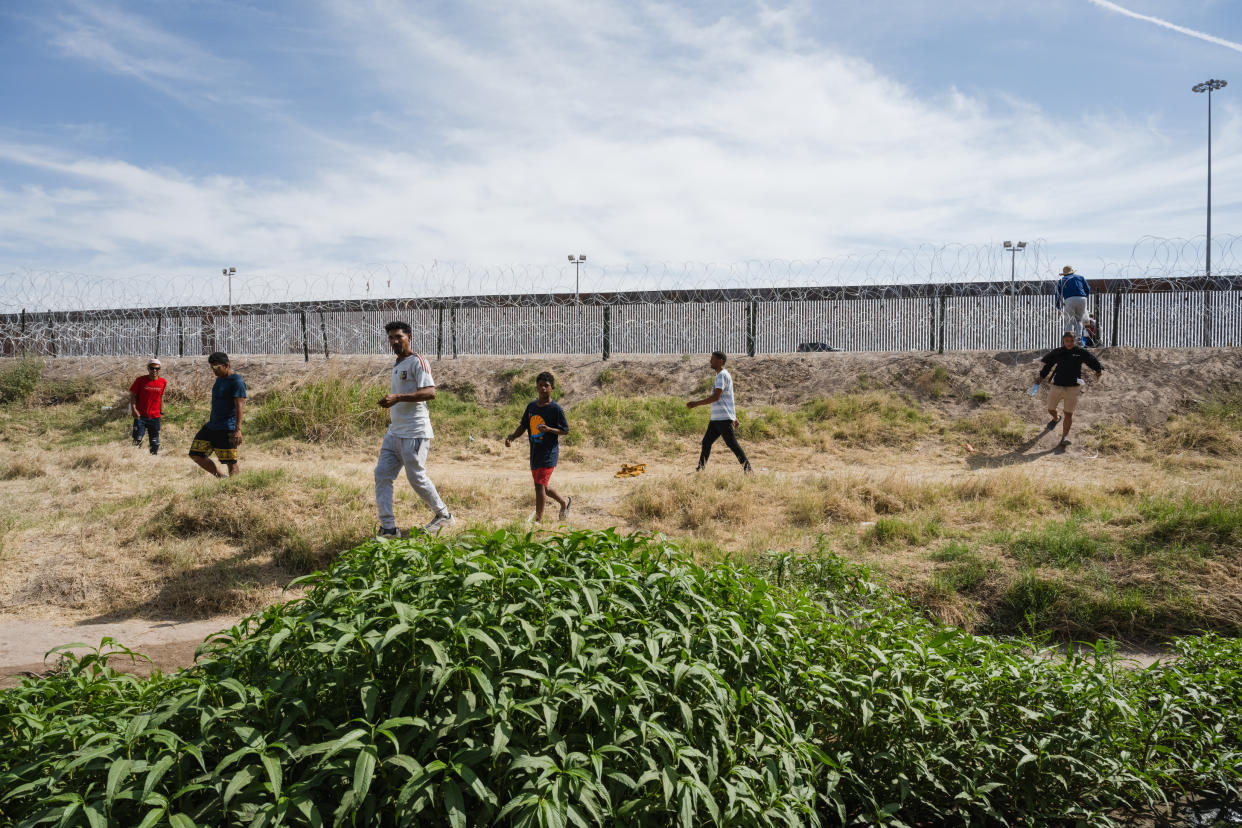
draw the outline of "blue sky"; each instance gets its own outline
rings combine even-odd
[[[1009,262],[993,252],[1002,239],[1040,240],[1038,254],[1020,261],[1020,274],[1040,277],[1069,261],[1082,272],[1125,264],[1140,237],[1200,237],[1204,231],[1206,99],[1189,88],[1210,76],[1237,80],[1214,97],[1214,235],[1242,234],[1242,11],[1234,0],[1000,0],[662,3],[565,0],[502,3],[299,0],[295,2],[43,0],[0,4],[0,270],[0,308],[39,298],[62,273],[97,275],[100,292],[148,290],[156,277],[189,292],[217,290],[220,265],[237,266],[241,293],[348,290],[383,275],[388,290],[573,289],[566,253],[587,252],[594,279],[676,263],[856,259],[919,246],[967,245],[978,276]]]

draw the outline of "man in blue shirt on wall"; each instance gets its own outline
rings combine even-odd
[[[1087,298],[1091,292],[1091,288],[1085,279],[1074,272],[1073,267],[1065,266],[1056,287],[1055,299],[1057,308],[1061,310],[1068,322],[1067,326],[1074,334],[1078,345],[1083,345],[1083,331],[1087,316]]]
[[[242,377],[231,369],[228,356],[223,352],[214,352],[208,356],[208,364],[217,378],[213,386],[209,421],[194,436],[189,455],[200,467],[217,477],[225,476],[209,455],[214,452],[229,471],[229,476],[239,474],[238,449],[242,441],[242,432],[241,428],[246,387]]]

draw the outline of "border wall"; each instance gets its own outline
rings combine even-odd
[[[314,355],[388,353],[383,324],[398,318],[412,325],[414,349],[441,358],[471,355],[582,354],[698,354],[718,349],[739,355],[791,353],[807,344],[845,351],[933,351],[1042,349],[1055,346],[1064,324],[1053,300],[1054,281],[1031,282],[975,282],[864,286],[495,295],[166,307],[0,314],[0,354],[50,356],[200,355],[219,350],[240,354],[302,354],[307,361]],[[1089,307],[1098,322],[1101,345],[1158,348],[1242,346],[1242,276],[1232,276],[1092,280]]]

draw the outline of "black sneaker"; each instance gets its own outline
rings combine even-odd
[[[382,526],[375,536],[375,540],[383,541],[399,539],[401,534],[397,528],[383,528]]]
[[[1056,427],[1056,426],[1060,421],[1061,417],[1056,417],[1049,421],[1049,422],[1046,426],[1046,430],[1050,430]]]
[[[746,461],[743,465],[743,471],[745,474],[749,474],[753,473],[753,469],[750,462]]]

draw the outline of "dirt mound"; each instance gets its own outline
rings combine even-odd
[[[813,397],[863,389],[906,393],[950,417],[963,415],[985,403],[1009,409],[1033,420],[1039,419],[1043,408],[1025,395],[1039,368],[1043,351],[992,352],[974,351],[944,354],[856,352],[732,357],[729,362],[740,405],[796,405]],[[489,405],[505,401],[512,392],[514,377],[531,378],[540,370],[554,372],[563,403],[572,404],[603,393],[631,396],[669,395],[689,398],[705,392],[704,378],[711,376],[706,357],[622,356],[606,361],[594,356],[530,355],[511,357],[465,357],[431,362],[438,385]],[[1094,351],[1105,367],[1104,381],[1095,385],[1090,377],[1082,408],[1092,422],[1127,424],[1150,428],[1164,424],[1170,416],[1219,391],[1242,389],[1242,349],[1198,349],[1164,350],[1105,348]],[[372,380],[385,384],[390,356],[338,356],[306,362],[298,356],[270,355],[234,356],[234,366],[245,378],[253,398],[274,389],[329,377]],[[52,379],[92,378],[102,386],[116,388],[119,400],[133,378],[143,373],[143,359],[93,358],[47,360],[44,375]],[[202,357],[164,359],[164,374],[173,389],[197,399],[205,399],[213,379]]]

